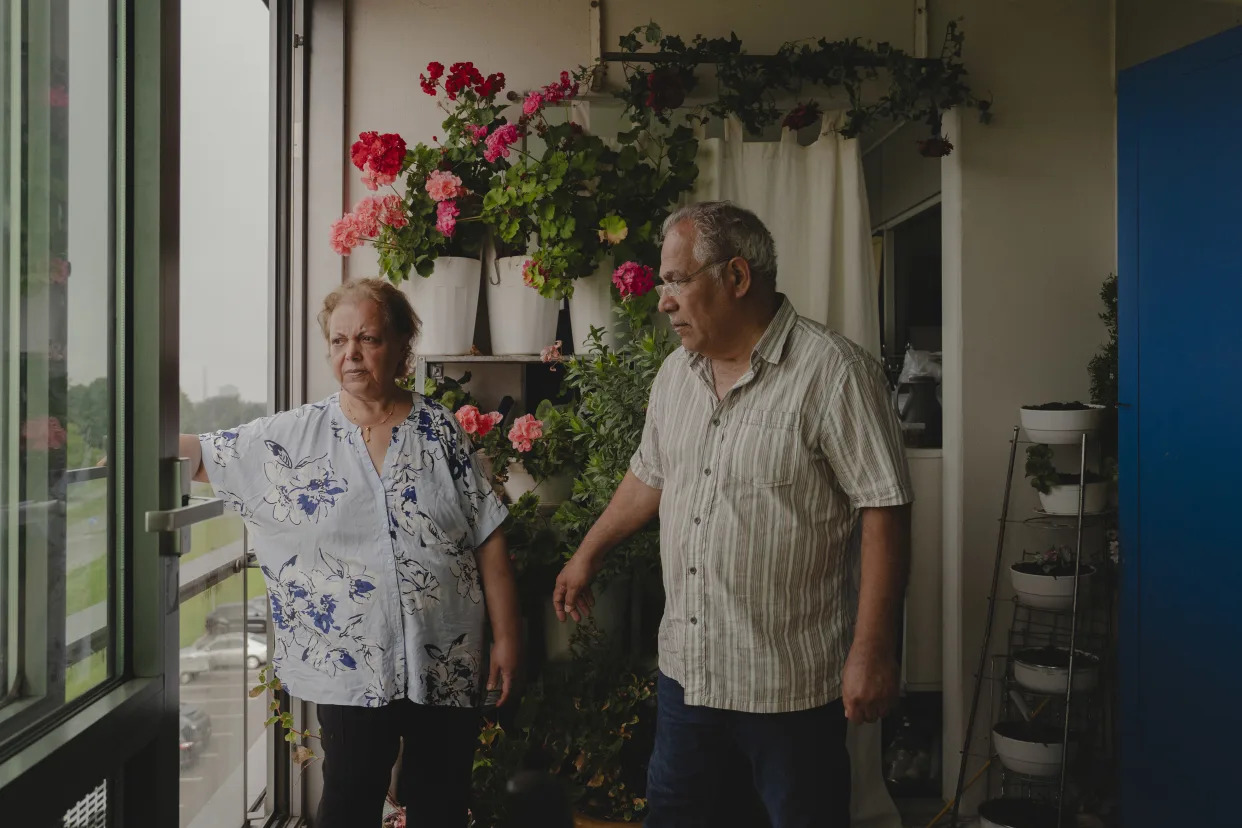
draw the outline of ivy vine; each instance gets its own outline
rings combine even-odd
[[[792,111],[784,112],[778,104],[778,96],[814,88],[828,94],[842,90],[850,103],[838,131],[847,138],[859,136],[866,128],[882,120],[920,122],[927,126],[930,136],[918,142],[921,153],[935,158],[952,152],[952,145],[942,130],[942,113],[957,106],[976,109],[983,124],[992,120],[991,100],[977,98],[967,83],[967,71],[961,60],[964,33],[956,21],[949,23],[939,58],[920,59],[887,43],[870,44],[859,39],[799,41],[786,43],[772,56],[747,55],[736,33],[727,38],[707,38],[698,34],[688,43],[678,35],[665,35],[655,22],[639,27],[619,39],[622,52],[634,58],[622,62],[626,83],[617,93],[636,125],[649,126],[653,120],[666,125],[699,85],[698,69],[714,65],[718,88],[716,96],[701,107],[709,116],[735,116],[752,135],[779,121],[793,129],[809,124],[822,113],[816,100],[800,101]],[[877,98],[865,96],[864,87],[886,78],[888,89]],[[643,55],[644,45],[657,48],[658,56]]]

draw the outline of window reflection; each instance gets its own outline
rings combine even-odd
[[[0,231],[0,385],[0,738],[99,685],[113,674],[114,638],[109,620],[117,597],[114,551],[109,542],[110,494],[107,471],[95,465],[112,446],[112,412],[113,178],[112,3],[107,0],[30,0],[5,3],[0,28]]]

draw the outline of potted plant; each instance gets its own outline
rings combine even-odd
[[[1022,427],[1033,442],[1045,444],[1078,444],[1084,434],[1097,432],[1101,426],[1105,412],[1104,406],[1077,402],[1052,402],[1036,405],[1025,405],[1020,410],[1020,419]]]
[[[1059,695],[1064,695],[1068,687],[1069,667],[1069,649],[1064,647],[1045,646],[1020,650],[1014,653],[1014,679],[1022,687],[1032,692]],[[1100,658],[1094,654],[1075,649],[1074,654],[1074,688],[1076,692],[1093,690],[1098,684]]]
[[[480,258],[487,228],[480,222],[483,195],[503,159],[489,157],[495,134],[508,134],[502,112],[506,105],[495,102],[506,83],[502,72],[485,76],[470,62],[459,62],[446,69],[440,62],[430,62],[420,80],[424,92],[437,98],[446,115],[443,143],[433,136],[432,145],[420,143],[408,149],[401,135],[363,132],[351,148],[351,160],[362,173],[362,181],[371,191],[392,190],[381,195],[366,197],[332,226],[332,247],[344,256],[368,240],[378,250],[380,271],[409,294],[423,321],[421,348],[426,353],[460,354],[471,352],[481,270]],[[392,187],[398,178],[404,178],[404,193]],[[411,270],[423,277],[429,281],[410,281]]]
[[[676,348],[670,333],[649,324],[656,300],[653,272],[633,261],[618,267],[617,285],[621,294],[619,344],[614,350],[602,342],[602,332],[596,329],[587,352],[566,360],[564,386],[574,394],[576,401],[570,428],[579,447],[582,466],[575,481],[573,497],[558,509],[553,521],[564,533],[569,547],[575,549],[601,515],[624,476],[641,439],[651,385],[663,361]],[[609,554],[595,582],[603,586],[618,575],[656,573],[659,566],[658,525],[652,523]]]
[[[640,822],[646,811],[645,788],[646,764],[654,743],[655,673],[629,655],[616,643],[589,624],[580,626],[572,639],[572,663],[546,673],[536,692],[536,713],[531,731],[540,739],[540,753],[550,771],[567,781],[579,815],[575,824],[581,827]]]
[[[1053,451],[1050,446],[1043,444],[1028,446],[1025,473],[1032,487],[1038,490],[1042,509],[1048,515],[1076,515],[1079,509],[1081,483],[1077,474],[1058,472],[1053,461]],[[1097,473],[1086,471],[1085,492],[1082,497],[1084,514],[1099,514],[1107,510],[1109,494],[1109,480]]]
[[[1075,568],[1072,550],[1066,545],[1052,547],[1042,552],[1034,559],[1014,563],[1010,568],[1011,583],[1021,603],[1029,607],[1054,611],[1063,611],[1071,608],[1075,586]],[[1095,572],[1095,566],[1082,563],[1078,576],[1079,586]]]
[[[992,743],[1004,767],[1014,772],[1033,777],[1051,777],[1060,772],[1064,748],[1062,734],[1055,727],[1020,721],[1002,721],[994,726]]]

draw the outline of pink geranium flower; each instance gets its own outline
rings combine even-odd
[[[22,438],[28,450],[54,450],[62,448],[65,444],[67,439],[67,433],[57,418],[53,417],[31,419],[24,423],[22,429]]]
[[[401,197],[394,193],[390,193],[382,198],[379,218],[382,223],[397,229],[405,227],[409,222]]]
[[[350,255],[352,249],[361,245],[363,241],[362,236],[357,227],[354,216],[351,214],[347,214],[333,223],[330,236],[330,243],[333,250],[344,257]]]
[[[428,177],[425,183],[425,189],[434,201],[441,202],[456,198],[462,194],[462,182],[461,178],[450,172],[435,169]]]
[[[643,296],[654,288],[654,275],[651,268],[632,261],[623,264],[614,271],[612,281],[619,291],[623,299],[638,296]]]
[[[459,214],[459,209],[454,201],[442,201],[437,206],[437,217],[436,226],[437,230],[447,237],[451,237],[455,234],[456,221]]]
[[[498,412],[491,412],[484,415],[480,415],[478,419],[478,437],[484,437],[503,419],[503,415]]]
[[[560,361],[563,356],[561,349],[563,344],[561,340],[556,340],[554,344],[544,347],[541,351],[541,361],[544,363],[551,363]]]
[[[391,185],[395,180],[396,176],[389,174],[377,172],[368,164],[361,177],[364,184],[370,191],[377,191],[380,187]]]
[[[455,416],[459,423],[467,434],[477,436],[481,438],[486,436],[504,417],[499,412],[481,413],[477,407],[472,405],[465,405],[456,412]]]
[[[542,437],[542,422],[530,414],[517,418],[507,435],[514,449],[521,452],[529,452],[533,447],[533,441]]]
[[[467,125],[466,128],[470,135],[472,145],[477,145],[479,141],[484,139],[487,135],[489,130],[488,126],[483,126]]]
[[[490,163],[494,163],[499,157],[506,157],[510,155],[509,147],[520,138],[520,134],[516,126],[512,124],[506,124],[489,135],[486,140],[486,150],[483,157]]]
[[[382,208],[382,203],[380,199],[373,197],[365,197],[356,204],[352,216],[353,223],[360,236],[369,237],[379,236],[380,228],[380,216]]]
[[[544,103],[543,93],[540,91],[535,91],[528,94],[523,105],[523,113],[528,116],[532,116],[538,112],[542,107]]]
[[[472,405],[465,405],[458,410],[455,414],[456,419],[462,427],[466,434],[471,435],[477,434],[479,430],[479,425],[480,413],[477,407]]]

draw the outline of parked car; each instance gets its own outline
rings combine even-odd
[[[267,662],[268,657],[266,640],[252,634],[236,632],[204,636],[190,646],[181,650],[181,658],[183,666],[188,660],[196,664],[201,664],[204,658],[208,669],[225,669],[234,668],[243,663],[250,669],[256,669]]]
[[[211,733],[211,719],[206,713],[191,705],[183,703],[180,706],[180,768],[183,770],[193,766],[197,761],[209,742]]]
[[[243,604],[239,602],[231,602],[219,605],[209,612],[205,620],[205,631],[209,634],[217,634],[229,632],[238,632],[243,622]],[[248,599],[244,604],[244,628],[246,632],[266,636],[269,627],[270,607],[269,597],[265,594]]]
[[[179,659],[180,681],[182,685],[189,684],[200,674],[207,671],[211,668],[210,661],[206,654],[199,652],[191,647],[181,649]]]

